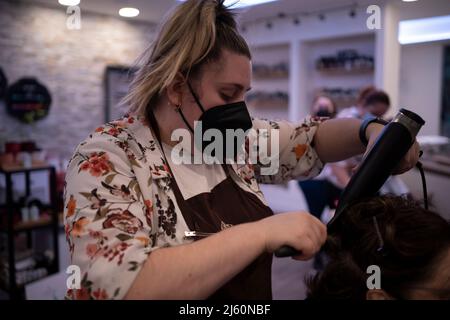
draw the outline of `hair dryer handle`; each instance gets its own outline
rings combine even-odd
[[[301,255],[303,253],[289,246],[287,246],[285,245],[276,250],[275,253],[274,253],[276,257],[285,257]]]

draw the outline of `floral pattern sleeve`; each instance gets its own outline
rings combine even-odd
[[[313,141],[314,135],[318,127],[324,119],[310,117],[297,124],[286,121],[274,121],[253,119],[254,128],[258,131],[258,136],[262,130],[269,133],[274,129],[278,131],[279,137],[279,153],[276,155],[279,160],[279,164],[277,170],[271,175],[258,174],[261,170],[260,165],[256,166],[257,179],[259,183],[273,184],[286,182],[293,179],[305,180],[317,176],[323,168],[323,164],[317,154],[313,146]]]
[[[65,201],[65,230],[73,264],[81,268],[81,288],[68,290],[67,298],[76,299],[120,299],[124,297],[151,251],[157,248],[152,240],[151,233],[152,222],[150,218],[152,206],[149,200],[145,201],[142,196],[133,169],[133,164],[138,165],[128,149],[127,142],[117,138],[117,127],[99,128],[95,134],[79,145],[69,165],[66,178]]]

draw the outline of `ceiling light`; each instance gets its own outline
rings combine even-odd
[[[126,8],[121,8],[119,11],[119,15],[123,17],[135,17],[139,15],[139,10],[136,8],[128,7],[124,7]]]
[[[419,0],[417,0],[401,0],[404,2],[415,2]]]
[[[80,0],[58,0],[59,4],[66,6],[75,6],[79,4],[80,2]]]

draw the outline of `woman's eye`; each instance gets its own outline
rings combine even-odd
[[[221,93],[221,98],[226,101],[230,101],[233,97],[230,96],[225,94]]]

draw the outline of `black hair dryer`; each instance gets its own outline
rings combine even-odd
[[[327,226],[328,233],[336,232],[339,228],[339,218],[348,206],[356,201],[375,195],[386,181],[393,171],[403,158],[413,144],[419,131],[425,122],[420,116],[406,109],[401,109],[392,121],[385,126],[372,148],[363,160],[357,171],[352,177],[340,198],[339,203],[334,216]],[[275,251],[275,257],[281,257],[294,256],[302,253],[289,246],[283,246]]]

